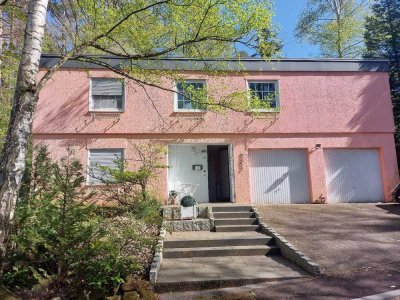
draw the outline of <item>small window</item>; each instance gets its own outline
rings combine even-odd
[[[180,81],[176,83],[176,90],[177,92],[175,98],[175,110],[182,111],[205,111],[205,106],[202,101],[206,95],[206,82],[203,80],[188,80],[186,81]]]
[[[111,178],[106,178],[107,174],[106,174],[101,170],[100,166],[108,167],[114,169],[118,168],[118,160],[123,160],[123,149],[89,149],[88,168],[88,183],[97,185],[101,183],[102,185],[103,181]]]
[[[110,78],[91,78],[91,89],[90,93],[91,97],[90,102],[90,111],[123,111],[124,101],[124,82],[122,79]]]
[[[253,97],[260,101],[259,105],[252,106],[252,108],[263,110],[275,110],[279,108],[278,89],[278,81],[248,81],[248,87]],[[263,103],[265,103],[265,108],[263,108]]]

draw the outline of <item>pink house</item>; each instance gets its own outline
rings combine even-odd
[[[152,65],[146,63],[145,68],[178,71],[182,78],[174,81],[165,76],[160,82],[164,89],[148,86],[144,88],[130,80],[120,80],[116,74],[104,68],[76,61],[69,61],[57,72],[41,92],[33,124],[34,144],[46,144],[56,159],[65,155],[67,146],[71,146],[76,155],[85,165],[98,164],[112,164],[116,157],[123,157],[128,163],[135,160],[135,144],[161,143],[169,149],[164,161],[169,167],[161,172],[153,191],[165,199],[172,190],[195,189],[195,198],[200,202],[274,203],[351,202],[368,202],[391,201],[391,192],[399,180],[393,134],[394,127],[388,77],[387,61],[375,60],[286,59],[268,62],[256,59],[216,61],[197,61],[177,58],[163,60]],[[187,87],[195,89],[202,88],[216,97],[246,91],[269,104],[269,108],[257,111],[239,112],[232,111],[218,112],[208,111],[180,93]],[[42,72],[58,60],[56,56],[44,55],[41,61]],[[104,57],[111,65],[123,67],[124,59]],[[88,173],[87,184],[99,184],[97,177]],[[203,72],[204,66],[224,72]]]

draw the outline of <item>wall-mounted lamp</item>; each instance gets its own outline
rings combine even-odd
[[[315,149],[320,149],[321,148],[321,144],[316,144],[315,147]]]

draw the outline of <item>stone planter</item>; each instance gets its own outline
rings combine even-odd
[[[193,205],[195,206],[183,207],[185,206],[180,206],[181,212],[181,219],[193,219],[197,218],[197,205]]]

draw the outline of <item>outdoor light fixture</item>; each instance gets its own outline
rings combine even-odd
[[[316,144],[315,147],[315,149],[320,149],[321,148],[321,144]]]

